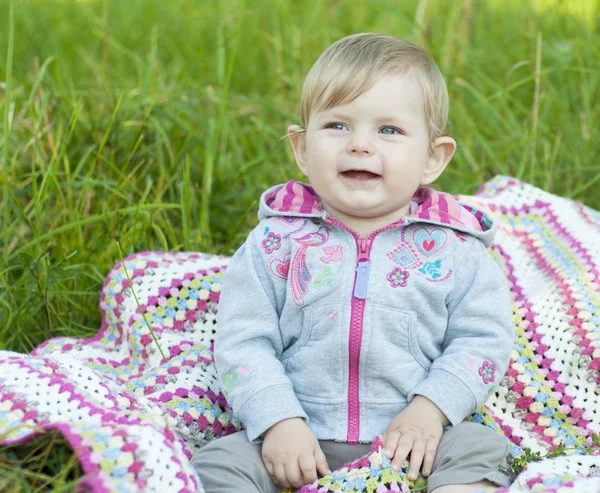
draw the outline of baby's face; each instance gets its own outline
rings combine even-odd
[[[408,214],[411,197],[420,185],[434,180],[424,179],[424,174],[430,163],[429,135],[425,118],[422,92],[415,77],[399,75],[385,77],[370,89],[350,103],[312,115],[305,135],[301,139],[296,150],[297,163],[321,198],[324,208],[333,216],[350,226],[354,220],[361,222],[371,220],[378,223],[393,222]]]

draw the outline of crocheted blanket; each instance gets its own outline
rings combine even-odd
[[[97,492],[202,492],[201,482],[187,460],[206,442],[241,429],[240,421],[232,414],[216,377],[212,352],[221,281],[229,258],[197,253],[144,252],[129,257],[109,271],[101,295],[102,328],[92,339],[54,338],[41,345],[28,355],[0,351],[0,440],[5,444],[27,441],[45,430],[60,430],[76,452],[86,476],[80,483],[82,490]],[[557,197],[515,179],[497,176],[472,196],[458,199],[488,209],[499,225],[497,239],[491,250],[510,282],[513,300],[515,341],[509,368],[487,401],[469,419],[491,427],[510,441],[515,468],[525,465],[537,452],[544,459],[527,464],[510,488],[496,490],[511,493],[527,491],[600,493],[600,450],[592,435],[600,430],[598,393],[600,374],[600,214],[573,201]],[[426,481],[409,482],[404,471],[394,472],[375,441],[371,454],[300,490],[304,493],[337,491],[372,492],[423,490]],[[558,457],[544,458],[549,453]]]

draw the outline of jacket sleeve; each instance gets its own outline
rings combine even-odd
[[[279,324],[279,315],[285,296],[285,283],[269,276],[266,265],[266,256],[261,247],[260,238],[254,230],[247,241],[234,255],[227,267],[220,299],[214,352],[217,371],[226,396],[234,412],[246,427],[249,440],[254,443],[261,443],[260,435],[277,422],[288,418],[297,417],[308,419],[294,392],[292,385],[279,359],[284,349]]]
[[[485,402],[491,388],[499,383],[507,369],[513,344],[514,327],[511,301],[507,282],[500,268],[479,239],[469,238],[471,245],[463,258],[455,259],[456,274],[454,291],[447,300],[448,324],[443,343],[443,353],[432,365],[426,378],[409,394],[409,401],[417,394],[423,395],[437,405],[454,426]]]

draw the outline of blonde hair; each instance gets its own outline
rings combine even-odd
[[[422,90],[425,117],[428,127],[430,142],[443,135],[447,124],[449,101],[446,84],[440,70],[425,50],[405,40],[390,35],[371,33],[362,33],[346,37],[331,45],[318,59],[310,70],[305,80],[302,92],[301,111],[302,125],[306,130],[312,112],[325,111],[339,105],[347,104],[374,86],[383,76],[407,74],[410,70],[415,75]]]

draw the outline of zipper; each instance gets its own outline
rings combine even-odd
[[[349,339],[349,362],[348,385],[348,416],[347,443],[357,443],[360,435],[360,411],[359,388],[359,370],[364,312],[370,268],[369,256],[372,239],[356,238],[358,252],[353,294],[351,306],[351,317]]]
[[[365,305],[370,269],[370,250],[375,237],[380,232],[404,226],[406,221],[401,220],[371,233],[368,238],[362,238],[354,231],[342,223],[331,217],[326,217],[326,221],[350,232],[355,238],[358,253],[357,258],[351,306],[351,312],[349,336],[349,361],[348,384],[348,413],[347,442],[353,444],[357,443],[360,435],[360,409],[359,386],[359,368]]]

